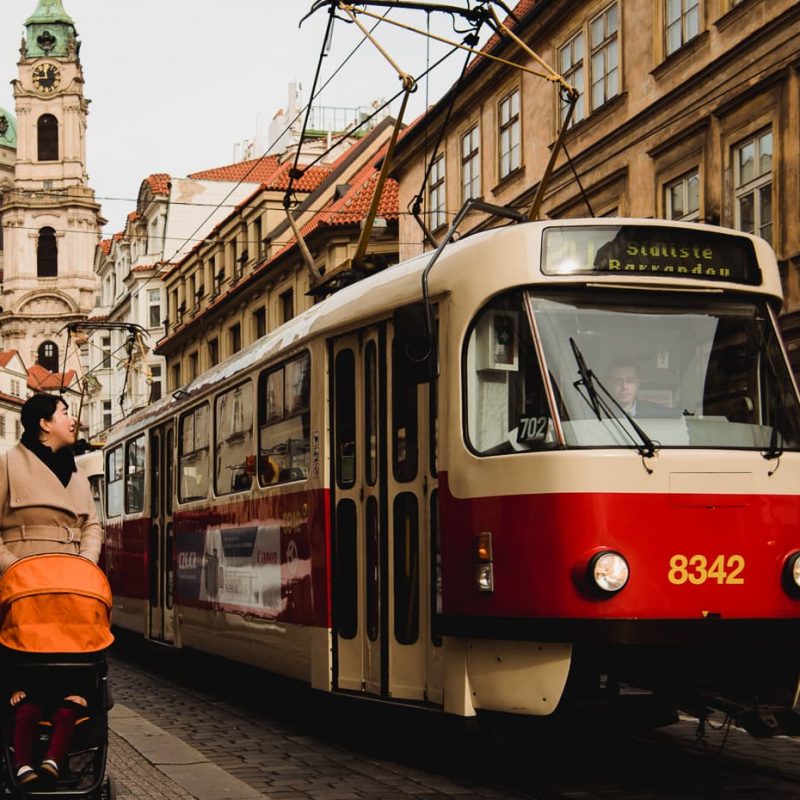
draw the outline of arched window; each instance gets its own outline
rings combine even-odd
[[[39,364],[52,372],[57,372],[59,365],[58,347],[53,341],[45,341],[38,347],[38,358],[37,360]]]
[[[39,117],[37,124],[38,138],[38,161],[55,161],[59,159],[58,132],[59,125],[56,117],[50,114],[45,114]]]
[[[37,273],[38,277],[57,277],[57,247],[55,231],[52,227],[44,227],[39,230],[37,246]]]

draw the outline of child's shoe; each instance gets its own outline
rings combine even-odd
[[[49,777],[55,779],[59,777],[59,769],[57,763],[52,759],[45,759],[40,766],[40,770]]]
[[[30,765],[24,765],[18,768],[16,775],[17,782],[21,785],[26,785],[38,779],[38,774]]]

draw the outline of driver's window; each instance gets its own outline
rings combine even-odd
[[[497,455],[552,447],[555,443],[554,428],[544,386],[520,293],[514,292],[495,299],[478,314],[468,335],[464,363],[467,404],[467,437],[472,449],[481,455]]]

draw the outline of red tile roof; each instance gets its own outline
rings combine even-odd
[[[107,256],[110,252],[112,243],[112,238],[102,239],[99,245],[103,254]]]
[[[14,349],[15,350],[4,351],[0,351],[0,367],[3,367],[7,366],[14,356],[18,354],[18,351]]]
[[[301,177],[294,180],[293,189],[299,191],[310,192],[315,190],[330,174],[333,166],[327,165],[316,165],[307,169]],[[272,176],[263,185],[264,189],[284,190],[288,188],[290,171],[293,166],[291,162],[286,162],[278,168]],[[305,168],[300,164],[299,169],[303,170]]]
[[[134,211],[133,211],[128,214],[127,219],[130,222],[134,221],[139,218],[139,216],[138,212]]]
[[[290,161],[281,164],[276,156],[268,156],[237,163],[190,174],[189,177],[195,179],[260,183],[264,189],[283,190],[288,188],[290,171],[294,163]],[[309,168],[302,177],[295,179],[292,187],[299,191],[310,192],[317,188],[333,169],[330,165],[317,165]],[[305,169],[300,164],[299,169]]]
[[[65,373],[52,372],[39,364],[35,364],[28,369],[28,377],[27,384],[30,389],[35,390],[39,390],[58,389],[62,387],[70,387],[75,377],[75,370],[70,370]]]
[[[366,165],[352,178],[350,187],[341,198],[331,201],[300,229],[304,238],[320,227],[357,224],[366,218],[371,204],[374,191],[380,173],[375,164],[375,160]],[[387,219],[399,219],[399,185],[394,179],[388,179],[383,188],[378,206],[377,216]],[[271,262],[297,245],[297,240],[293,239],[269,260]],[[385,155],[388,145],[383,148],[377,157],[378,161]]]
[[[152,192],[156,195],[168,195],[169,193],[171,175],[164,173],[156,173],[150,175],[145,179],[150,186]]]
[[[537,0],[520,0],[512,10],[513,15],[518,20],[522,20],[534,6]],[[504,38],[495,32],[487,41],[483,48],[481,48],[481,53],[491,53]],[[510,15],[503,20],[503,24],[512,31],[517,27],[517,24]],[[477,63],[484,60],[479,56],[476,55],[468,67],[468,71],[472,69]]]
[[[277,156],[267,156],[265,157],[209,169],[187,175],[190,178],[204,180],[231,181],[242,181],[260,183],[267,182],[279,167],[279,162]]]

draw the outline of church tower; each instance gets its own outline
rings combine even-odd
[[[62,370],[67,337],[63,329],[68,322],[84,320],[95,303],[96,279],[93,269],[94,253],[104,221],[87,177],[85,137],[89,101],[83,96],[84,81],[75,26],[59,0],[38,0],[38,7],[26,21],[16,79],[12,81],[16,115],[16,157],[13,186],[4,193],[0,213],[3,232],[3,271],[0,295],[0,350],[18,350],[29,369],[36,362],[54,372]],[[78,354],[70,347],[68,369],[77,369]]]

